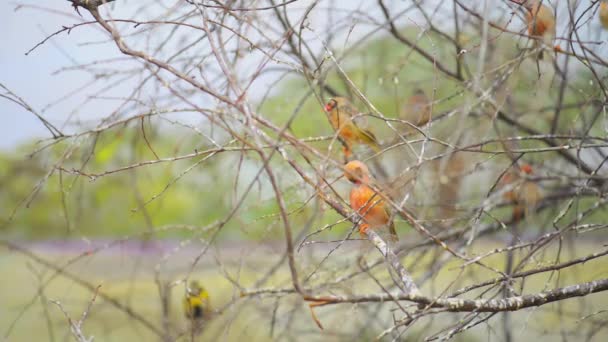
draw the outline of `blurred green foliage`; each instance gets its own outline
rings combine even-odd
[[[314,339],[336,339],[335,333],[358,331],[362,341],[373,339],[385,329],[394,316],[386,310],[376,311],[383,303],[348,304],[316,308],[316,313],[327,329],[323,331],[318,330],[310,315],[306,303],[296,294],[285,294],[278,305],[275,297],[241,297],[235,306],[209,323],[200,340],[241,340],[245,337],[250,341],[279,340],[282,334],[292,333],[302,338],[310,336]],[[42,289],[41,298],[36,297],[41,290],[35,276],[36,272],[44,272],[47,277],[52,273],[25,256],[0,249],[0,273],[7,276],[0,286],[0,330],[4,334],[10,332],[9,341],[50,341],[51,332],[58,341],[69,334],[65,318],[56,306],[47,300],[58,300],[73,318],[78,319],[92,297],[92,293],[70,279],[59,276]],[[100,292],[130,307],[161,330],[161,303],[154,275],[155,264],[159,261],[146,254],[138,254],[132,249],[123,253],[109,250],[84,258],[64,270],[84,278],[92,284],[101,284]],[[560,338],[561,330],[554,327],[559,324],[564,330],[585,334],[587,325],[604,325],[602,316],[593,316],[583,320],[578,319],[608,306],[608,297],[598,293],[584,298],[575,298],[526,310],[525,314],[513,316],[514,325],[517,338],[525,340],[552,341]],[[240,253],[231,254],[229,244],[223,254],[224,260],[223,269],[218,268],[211,260],[203,260],[188,277],[201,280],[209,291],[212,306],[217,310],[235,299],[234,287],[223,272],[238,274],[242,286],[253,286],[260,275],[253,271],[257,266],[263,268],[276,262],[262,245],[251,245],[246,260],[237,260]],[[156,336],[148,329],[99,296],[83,326],[83,331],[87,336],[94,335],[96,341],[156,340]],[[515,283],[525,287],[525,294],[542,291],[555,282],[563,286],[604,277],[608,271],[608,265],[599,258],[560,271],[559,277],[548,273],[534,275]],[[495,273],[485,267],[467,267],[465,277],[459,277],[461,262],[454,260],[441,268],[423,288],[424,293],[440,293],[448,283],[457,288],[473,283],[478,279],[495,278]],[[421,318],[423,323],[403,335],[404,339],[416,341],[445,324],[445,320],[457,320],[467,316],[463,313],[446,313],[439,319]],[[181,305],[185,287],[181,284],[171,289],[169,315],[171,326],[180,331],[187,328]],[[498,339],[501,331],[479,325],[457,336],[456,341],[481,341]],[[355,277],[344,282],[344,290],[349,293],[366,293],[377,290],[377,284],[371,278]],[[414,278],[422,277],[429,269],[433,256],[428,254],[420,258],[413,254],[403,258],[403,263],[412,268]],[[329,269],[338,267],[339,272],[351,272],[358,267],[350,261],[355,257],[343,248],[337,257],[331,258]],[[181,250],[186,254],[173,258],[164,277],[178,277],[190,271],[180,258],[189,259],[193,250]],[[582,256],[599,247],[593,242],[582,242],[577,253],[568,248],[560,253],[567,260]],[[290,286],[289,270],[284,266],[268,281],[267,286],[277,287]],[[53,259],[59,266],[75,257],[69,252],[59,253],[35,247],[36,253]],[[539,254],[537,262],[553,263],[559,248],[554,246]],[[475,253],[483,253],[488,249],[502,246],[487,240],[477,240],[473,247]],[[496,254],[483,260],[490,267],[501,267],[504,262],[502,255]],[[391,281],[384,267],[375,267],[372,272],[377,280]],[[313,284],[323,283],[327,276],[334,280],[335,272],[328,270],[311,279]],[[598,329],[593,341],[603,341],[606,337],[606,329]],[[467,293],[466,298],[473,298],[486,288]],[[316,265],[302,265],[304,272],[311,271]],[[24,307],[24,302],[33,298],[35,305]],[[369,312],[376,312],[375,321],[369,322]],[[499,322],[501,315],[496,315],[489,324]],[[45,309],[50,313],[50,322],[45,319]]]

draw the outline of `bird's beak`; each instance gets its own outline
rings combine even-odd
[[[331,110],[332,109],[330,104],[328,104],[330,103],[326,104],[324,108],[326,112],[330,112]]]

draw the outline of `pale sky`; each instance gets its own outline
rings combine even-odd
[[[44,107],[82,84],[84,80],[77,72],[63,73],[55,76],[51,74],[60,68],[89,60],[94,56],[103,53],[113,53],[105,45],[91,45],[79,48],[78,44],[87,40],[86,35],[92,29],[84,28],[75,30],[68,36],[65,32],[38,48],[27,57],[23,54],[49,34],[60,29],[64,25],[76,23],[83,20],[72,9],[67,1],[52,0],[54,1],[23,1],[19,4],[43,4],[48,10],[60,11],[54,14],[44,10],[28,7],[18,7],[17,3],[9,1],[0,1],[0,32],[4,32],[3,43],[0,47],[0,83],[21,97],[31,106],[41,113]],[[25,140],[34,137],[50,137],[49,133],[35,116],[13,103],[0,98],[0,113],[3,117],[4,124],[0,125],[0,149],[9,150]],[[75,102],[67,101],[53,106],[41,114],[54,124],[61,125],[62,119],[69,115],[68,111],[74,108]]]

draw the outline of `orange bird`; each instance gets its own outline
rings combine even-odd
[[[604,1],[603,0],[600,4],[599,11],[599,18],[602,25],[605,29],[608,29],[608,2]]]
[[[345,98],[337,97],[329,100],[324,108],[326,113],[333,128],[337,133],[338,137],[344,146],[343,150],[347,159],[352,155],[352,146],[358,143],[369,145],[375,152],[380,152],[380,146],[376,138],[372,132],[359,126],[352,118],[360,112]]]
[[[402,113],[401,118],[412,122],[417,126],[421,126],[425,124],[430,121],[431,117],[431,104],[429,99],[426,95],[422,89],[416,89],[410,97]]]
[[[392,239],[396,241],[398,240],[393,220],[392,221],[389,207],[383,199],[369,186],[372,181],[369,170],[365,164],[358,160],[354,160],[346,164],[344,174],[347,179],[355,185],[351,190],[350,195],[350,207],[362,217],[362,221],[359,225],[359,231],[363,236],[368,228],[373,228],[388,227]]]
[[[531,37],[536,38],[534,41],[534,47],[537,48],[543,44],[552,46],[552,42],[556,35],[555,16],[550,8],[538,0],[529,0],[522,5],[526,8],[526,19],[528,27],[528,33]],[[538,55],[538,59],[542,59],[543,57],[542,49]],[[542,1],[547,4],[547,0]]]
[[[522,219],[525,215],[529,215],[530,212],[535,209],[541,197],[541,189],[536,183],[525,179],[521,175],[531,175],[533,171],[532,167],[528,164],[522,164],[519,168],[519,172],[515,169],[508,171],[501,180],[500,184],[504,187],[511,186],[511,188],[503,194],[503,199],[504,199],[514,204],[512,216],[513,221],[516,222]]]

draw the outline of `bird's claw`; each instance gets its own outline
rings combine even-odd
[[[365,238],[367,234],[366,233],[369,228],[369,225],[365,224],[361,224],[363,225],[360,225],[359,232],[361,236]]]
[[[72,6],[74,9],[78,14],[78,15],[82,17],[82,15],[79,10],[79,8],[81,5],[79,2],[79,0],[67,0],[70,1],[72,4]]]

